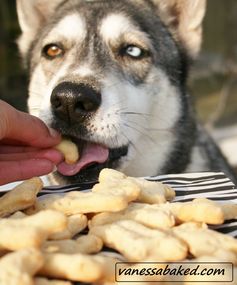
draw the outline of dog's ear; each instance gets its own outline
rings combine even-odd
[[[206,0],[151,0],[157,6],[159,15],[164,23],[169,27],[171,31],[175,36],[178,41],[182,44],[192,58],[196,57],[200,49],[202,41],[202,22],[205,14],[206,6]]]
[[[63,0],[54,0],[50,1],[46,0],[17,0],[17,11],[20,27],[22,31],[22,36],[19,38],[18,43],[21,53],[24,55],[28,48],[32,40],[35,36],[42,23],[46,21],[54,12],[56,8]]]

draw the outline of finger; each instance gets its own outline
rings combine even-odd
[[[15,146],[26,146],[26,143],[18,140],[9,139],[3,138],[5,139],[0,140],[0,145],[4,145]]]
[[[51,161],[44,159],[29,159],[31,160],[18,161],[8,162],[2,161],[4,162],[0,162],[0,185],[16,181],[28,179],[35,176],[40,176],[48,174],[53,171],[54,167],[54,165]]]
[[[35,152],[39,150],[38,148],[26,146],[18,146],[4,145],[0,145],[0,154],[12,154],[31,152]]]
[[[55,145],[60,142],[60,135],[54,130],[49,128],[38,118],[23,112],[17,110],[13,108],[13,107],[2,101],[0,101],[1,124],[0,129],[0,139],[7,138],[24,142],[32,146],[43,148],[50,147]]]
[[[44,158],[49,160],[55,164],[56,165],[63,161],[63,156],[59,151],[52,149],[49,149],[45,150],[40,150],[32,152],[14,153],[9,153],[5,154],[5,153],[0,154],[0,161],[15,161],[33,159],[37,159]]]

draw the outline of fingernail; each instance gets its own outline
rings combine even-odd
[[[49,128],[49,132],[51,136],[52,137],[57,138],[55,137],[59,137],[60,134],[54,129],[53,128]]]

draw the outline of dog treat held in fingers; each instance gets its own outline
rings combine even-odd
[[[40,275],[48,277],[59,278],[65,279],[73,281],[89,282],[93,282],[101,278],[103,273],[103,269],[101,264],[91,255],[79,254],[73,254],[51,253],[46,253],[42,256],[44,256],[44,264],[40,271]]]
[[[87,213],[110,212],[114,212],[119,211],[125,209],[128,205],[128,200],[126,196],[118,195],[110,193],[104,193],[84,192],[75,191],[62,195],[55,195],[53,194],[49,196],[49,198],[38,199],[32,208],[27,209],[26,213],[31,214],[40,211],[44,209],[53,209],[62,212],[68,216],[80,213]]]
[[[118,251],[122,254],[130,261],[140,261],[156,259],[160,260],[175,261],[181,260],[185,258],[187,254],[187,248],[186,244],[168,232],[162,231],[157,229],[155,230],[146,227],[136,222],[129,220],[124,220],[120,221],[117,221],[113,223],[100,226],[91,227],[90,232],[88,233],[96,235],[102,239],[105,245],[114,249]]]
[[[152,228],[160,228],[162,229],[169,228],[175,225],[175,219],[171,211],[164,209],[160,209],[158,205],[154,205],[139,203],[130,203],[128,207],[124,210],[119,212],[113,213],[100,213],[96,215],[90,220],[89,227],[102,225],[114,222],[120,220],[133,220],[146,226]]]
[[[42,181],[40,178],[36,177],[31,179],[30,179],[23,182],[1,197],[0,198],[0,217],[4,217],[17,211],[25,209],[33,205],[36,200],[37,195],[40,190],[42,189],[43,185]]]
[[[68,164],[72,164],[76,163],[79,159],[79,154],[78,149],[76,145],[76,144],[71,141],[67,139],[62,139],[62,141],[54,148],[56,149],[62,153],[64,153],[63,154],[65,158],[65,162]]]
[[[3,285],[35,285],[32,277],[43,265],[44,260],[42,255],[40,251],[32,248],[27,248],[29,249],[24,249],[8,254],[0,259],[0,284]]]

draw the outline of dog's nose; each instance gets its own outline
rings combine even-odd
[[[51,104],[53,113],[58,117],[69,122],[80,122],[84,120],[93,113],[97,110],[100,105],[101,101],[101,94],[95,90],[95,89],[88,85],[80,83],[81,84],[69,82],[62,82],[53,89],[51,96]]]

